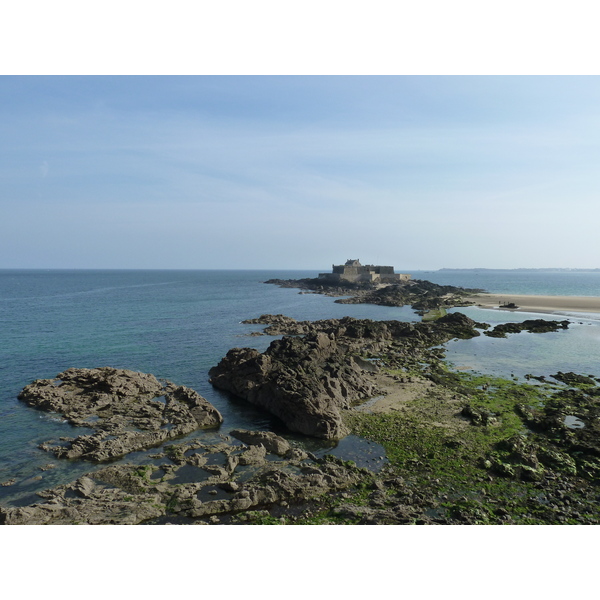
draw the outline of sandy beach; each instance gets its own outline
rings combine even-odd
[[[574,296],[553,296],[531,295],[501,294],[493,294],[483,293],[467,298],[482,308],[492,308],[506,310],[515,310],[529,312],[553,313],[562,312],[600,313],[600,297]],[[503,308],[503,304],[513,303],[519,308],[515,309]]]

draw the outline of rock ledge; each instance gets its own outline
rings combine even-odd
[[[53,379],[40,379],[26,386],[19,394],[19,399],[28,405],[37,409],[61,414],[71,425],[91,428],[95,433],[64,439],[59,445],[42,444],[41,448],[51,452],[60,458],[79,458],[99,462],[126,455],[131,452],[158,445],[168,439],[175,438],[200,428],[216,427],[222,423],[223,419],[219,412],[205,399],[192,389],[168,381],[161,383],[153,375],[109,367],[92,369],[82,368],[70,368]]]

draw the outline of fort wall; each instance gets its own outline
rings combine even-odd
[[[403,281],[408,281],[412,277],[408,274],[395,274],[393,266],[365,265],[361,265],[359,260],[350,259],[343,265],[332,265],[332,273],[320,273],[319,278],[326,279],[330,281],[363,282],[397,283]]]

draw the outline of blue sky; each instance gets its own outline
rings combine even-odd
[[[600,80],[597,76],[257,76],[118,77],[4,76],[0,78],[0,268],[288,268],[325,269],[348,258],[394,265],[400,270],[470,267],[600,267],[600,245],[596,231],[600,218]]]

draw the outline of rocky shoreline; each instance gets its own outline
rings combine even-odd
[[[351,433],[383,445],[388,461],[379,472],[328,455],[320,458],[274,432],[233,430],[214,443],[175,441],[177,437],[199,428],[217,428],[222,421],[221,414],[195,391],[139,373],[115,369],[70,369],[49,380],[38,380],[22,389],[20,400],[37,409],[61,414],[71,425],[89,427],[92,433],[41,445],[59,459],[75,459],[108,464],[69,483],[38,493],[40,501],[28,506],[0,507],[0,524],[136,524],[189,523],[200,524],[275,523],[334,524],[599,523],[597,482],[600,476],[600,388],[597,376],[557,372],[550,381],[532,374],[528,384],[450,371],[443,361],[445,341],[487,334],[502,337],[526,330],[536,334],[568,328],[568,321],[533,320],[514,327],[491,327],[454,312],[432,322],[410,323],[347,318],[300,322],[283,315],[264,315],[246,322],[265,325],[265,334],[284,335],[262,353],[248,348],[234,348],[210,372],[211,384],[277,415],[291,431],[335,441]],[[113,463],[115,458],[158,445],[150,464]]]

